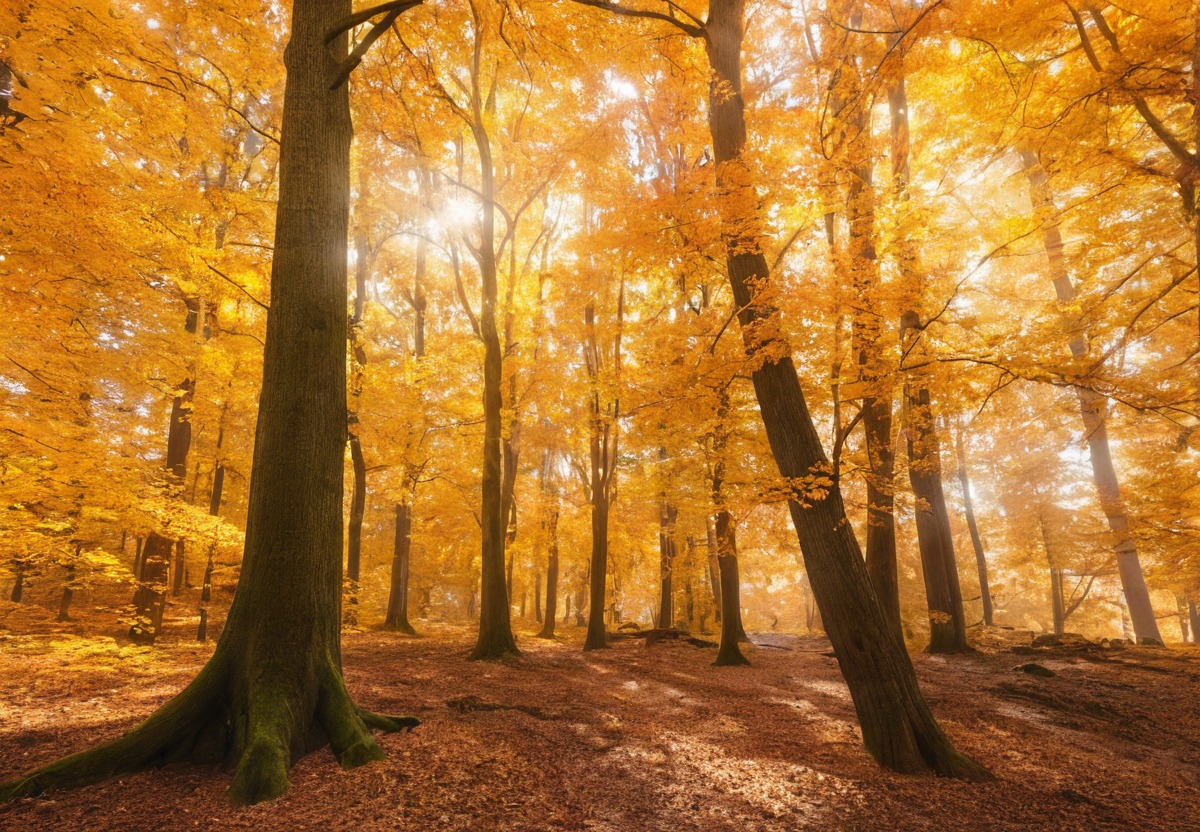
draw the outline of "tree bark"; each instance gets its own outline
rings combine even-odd
[[[940,445],[933,421],[928,388],[922,386],[915,391],[906,385],[908,404],[907,444],[909,459],[909,477],[916,503],[914,511],[926,594],[930,629],[929,653],[959,652],[968,650],[965,619],[960,584],[942,481]]]
[[[548,513],[546,519],[546,528],[548,536],[548,551],[544,621],[542,629],[537,637],[550,639],[554,637],[555,631],[559,570],[559,556],[557,534],[558,511],[553,507]],[[567,600],[567,617],[564,617],[564,624],[569,616],[569,594]]]
[[[1123,591],[1127,601],[1136,639],[1140,643],[1163,644],[1124,505],[1111,455],[1106,428],[1106,397],[1082,386],[1076,386],[1085,437],[1088,444],[1094,480],[1101,506],[1116,542],[1114,548]],[[1048,259],[1050,277],[1060,303],[1069,304],[1076,298],[1076,292],[1067,270],[1056,210],[1047,175],[1033,151],[1022,150],[1034,210],[1041,218],[1043,246]],[[1084,336],[1072,338],[1069,348],[1077,360],[1089,352]]]
[[[503,497],[502,363],[503,359],[496,318],[498,289],[495,237],[495,190],[493,160],[490,141],[484,120],[480,73],[481,21],[476,17],[475,25],[476,46],[472,68],[471,129],[480,159],[480,183],[481,205],[480,244],[477,255],[481,279],[480,335],[484,345],[484,433],[482,489],[480,520],[482,528],[481,552],[480,625],[476,646],[470,655],[471,659],[490,659],[520,654],[512,633],[510,602],[505,579],[505,538],[507,518]]]
[[[408,617],[409,576],[412,540],[412,508],[410,503],[398,502],[395,507],[396,513],[394,547],[388,605],[385,618],[384,627],[411,635],[417,634]]]
[[[81,555],[82,543],[75,544],[74,560],[65,566],[66,574],[56,621],[63,622],[70,620],[69,611],[74,595],[76,573],[77,567],[76,562]]]
[[[143,547],[137,587],[134,597],[134,620],[128,635],[136,644],[147,645],[154,643],[161,628],[167,594],[171,557],[174,541],[153,530],[147,538]],[[165,465],[166,475],[173,487],[179,487],[186,472],[186,465],[191,443],[192,429],[190,418],[195,381],[188,379],[181,385],[180,392],[174,399],[169,424]]]
[[[673,571],[677,548],[675,537],[678,509],[668,503],[665,492],[660,499],[659,512],[660,528],[659,532],[660,552],[660,585],[659,626],[665,628],[674,627],[673,588]]]
[[[816,432],[791,358],[791,350],[779,329],[779,312],[754,297],[770,273],[753,224],[759,219],[752,208],[749,217],[742,206],[755,206],[753,178],[741,157],[746,138],[740,61],[743,35],[744,0],[710,0],[706,45],[713,73],[709,95],[709,120],[719,187],[729,196],[718,204],[726,230],[728,274],[747,352],[751,359],[752,378],[768,440],[781,475],[812,486],[797,493],[788,503],[815,595],[857,711],[866,748],[882,765],[904,772],[935,771],[943,775],[975,779],[992,779],[988,771],[956,751],[941,731],[918,688],[911,662],[895,629],[890,626],[879,603],[845,513],[839,488],[828,478],[832,471]]]
[[[355,708],[341,675],[339,607],[343,534],[343,465],[346,436],[346,276],[351,126],[347,86],[329,89],[349,40],[342,34],[327,48],[324,34],[353,11],[350,0],[295,0],[287,50],[277,215],[262,389],[249,497],[245,551],[240,581],[226,624],[212,658],[188,686],[135,729],[102,746],[52,764],[1,787],[0,801],[83,784],[172,761],[228,762],[234,771],[230,795],[241,804],[276,798],[288,788],[287,772],[292,762],[316,746],[329,743],[342,765],[350,768],[382,757],[367,727],[409,728],[415,721],[374,716]]]
[[[718,624],[721,622],[722,610],[721,586],[718,559],[718,547],[713,517],[709,514],[706,518],[706,530],[708,561],[708,572],[714,604],[714,619]]]
[[[994,614],[989,582],[987,561],[977,524],[974,511],[962,432],[960,431],[956,437],[957,473],[963,495],[964,512],[974,551],[981,594],[983,621],[986,626],[994,626]]]

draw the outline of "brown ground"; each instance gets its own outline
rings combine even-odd
[[[748,648],[751,668],[711,668],[714,650],[675,642],[624,641],[607,651],[582,654],[579,628],[553,644],[522,634],[523,658],[501,663],[471,663],[464,659],[473,638],[466,628],[427,624],[425,639],[373,632],[351,633],[345,638],[345,664],[350,690],[370,710],[418,715],[424,724],[411,734],[381,736],[387,761],[344,773],[326,751],[310,755],[294,767],[290,794],[268,805],[235,811],[226,800],[227,774],[202,767],[180,766],[0,808],[0,830],[340,830],[740,830],[1196,830],[1200,824],[1200,651],[1139,648],[1077,654],[1066,651],[1017,656],[995,638],[987,651],[967,657],[916,657],[922,684],[941,723],[959,747],[991,768],[1000,781],[982,785],[890,774],[878,768],[860,747],[851,703],[825,639],[777,634],[754,636],[761,646]],[[120,647],[111,639],[22,634],[11,621],[0,632],[0,780],[121,733],[182,687],[210,650],[181,642],[154,649]],[[1034,660],[1057,673],[1040,679],[1012,668]]]

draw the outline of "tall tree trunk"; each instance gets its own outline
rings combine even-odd
[[[1162,640],[1125,508],[1121,498],[1119,484],[1113,463],[1106,430],[1107,399],[1094,391],[1077,385],[1077,392],[1086,440],[1088,444],[1094,480],[1101,506],[1113,535],[1119,575],[1138,642],[1161,644]],[[1034,208],[1041,221],[1043,246],[1048,259],[1050,276],[1060,303],[1068,304],[1075,300],[1076,292],[1067,270],[1056,210],[1048,178],[1037,157],[1032,151],[1022,150],[1022,157],[1025,164]],[[1083,336],[1072,338],[1069,348],[1077,360],[1088,354],[1088,344]]]
[[[1192,643],[1200,643],[1200,611],[1195,600],[1189,598],[1188,603],[1188,612],[1191,629],[1191,639]]]
[[[874,152],[871,141],[870,116],[871,94],[863,87],[861,58],[852,47],[852,37],[842,36],[840,63],[830,90],[831,102],[842,123],[850,169],[846,198],[848,245],[843,263],[853,291],[852,340],[862,392],[862,418],[868,462],[867,489],[866,564],[876,595],[888,621],[900,633],[899,597],[894,510],[894,454],[892,438],[892,368],[884,341],[884,317],[881,311],[880,269],[875,242],[875,217]],[[851,30],[861,27],[862,13],[857,2],[844,4]]]
[[[128,635],[137,644],[146,645],[153,644],[161,628],[167,592],[171,557],[174,541],[153,530],[144,544],[137,588],[134,597],[134,620]],[[178,487],[183,481],[191,443],[192,429],[190,418],[195,383],[189,379],[181,387],[173,402],[167,440],[166,474],[173,486]]]
[[[75,547],[74,558],[65,568],[66,573],[56,621],[63,622],[70,620],[69,610],[74,596],[77,562],[81,555],[82,543],[76,542]]]
[[[740,604],[740,578],[738,568],[735,529],[728,511],[723,509],[718,511],[716,521],[716,532],[718,544],[718,565],[720,574],[722,603],[721,630],[718,653],[713,665],[723,666],[750,665],[749,661],[740,650],[739,641],[746,639],[742,628]]]
[[[412,540],[412,505],[407,502],[398,502],[395,507],[396,513],[394,547],[388,605],[385,618],[384,627],[411,635],[417,634],[408,617],[409,576]]]
[[[608,546],[608,525],[617,456],[619,403],[615,398],[607,408],[601,405],[601,369],[608,359],[606,349],[602,346],[596,331],[596,316],[594,303],[588,303],[585,309],[586,340],[584,347],[585,366],[591,383],[590,400],[591,429],[589,441],[590,469],[590,496],[592,508],[592,546],[589,570],[589,592],[587,629],[583,650],[607,648],[605,624]],[[617,333],[614,339],[612,361],[618,375],[621,361],[620,342],[624,311],[624,287],[623,282],[618,296]]]
[[[907,443],[909,459],[909,476],[916,503],[915,516],[927,601],[930,630],[929,653],[959,652],[968,650],[965,619],[958,572],[942,483],[940,446],[933,420],[928,389],[924,387],[914,390],[906,385],[908,405]]]
[[[181,594],[186,584],[186,542],[182,539],[175,540],[175,548],[174,571],[172,577],[172,595],[177,596]]]
[[[98,748],[55,763],[0,788],[0,800],[91,782],[175,760],[227,761],[233,769],[232,795],[241,804],[276,798],[287,789],[289,765],[317,744],[328,742],[345,768],[382,757],[367,725],[395,729],[412,725],[413,721],[374,716],[357,709],[343,684],[339,641],[344,447],[346,439],[346,277],[351,125],[346,85],[329,89],[349,40],[342,34],[327,48],[325,34],[352,11],[350,0],[294,0],[287,64],[279,171],[279,191],[262,387],[249,498],[245,552],[238,589],[214,654],[196,679],[139,727]]]
[[[559,555],[557,533],[558,511],[554,508],[548,512],[546,519],[546,527],[548,538],[548,551],[544,622],[542,630],[537,635],[541,638],[554,638],[555,632],[559,571]],[[564,624],[569,618],[570,597],[568,593],[567,598],[567,609]]]
[[[480,244],[477,255],[481,279],[480,335],[484,345],[484,433],[482,489],[480,520],[482,526],[480,604],[480,623],[477,643],[470,657],[474,659],[490,659],[519,654],[511,627],[511,611],[505,576],[505,540],[507,517],[503,498],[502,353],[496,319],[498,291],[495,232],[495,193],[493,159],[483,113],[484,102],[480,86],[480,49],[476,47],[472,68],[471,129],[479,156],[481,205]],[[477,47],[483,37],[480,19],[475,20],[475,35]]]
[[[967,650],[966,627],[958,570],[942,480],[940,448],[926,372],[906,369],[904,391],[908,413],[907,449],[909,458],[910,482],[916,502],[916,525],[926,591],[930,633],[929,652],[954,652]],[[924,345],[920,311],[925,303],[924,276],[918,273],[918,256],[913,242],[901,233],[898,260],[903,298],[900,334],[903,355],[913,357]],[[903,64],[903,46],[893,39],[893,46],[898,48],[899,71],[888,89],[892,145],[892,174],[901,207],[909,204],[910,138],[906,85]]]
[[[1039,512],[1038,519],[1039,529],[1049,569],[1050,579],[1050,594],[1052,613],[1052,627],[1055,635],[1062,635],[1065,631],[1066,612],[1063,585],[1063,572],[1057,565],[1046,522],[1044,516]]]
[[[216,445],[216,460],[214,468],[210,498],[209,515],[214,517],[219,516],[222,502],[225,470],[222,458],[222,451],[225,432],[225,423],[228,410],[228,398],[223,404],[218,429],[218,435]],[[197,641],[203,642],[207,640],[208,606],[211,600],[212,579],[217,543],[215,538],[209,545],[207,561],[201,585],[201,590]]]
[[[993,601],[991,597],[987,562],[973,507],[963,436],[960,429],[956,437],[957,473],[963,495],[964,512],[974,551],[980,588],[984,625],[993,627],[994,621]]]
[[[660,598],[658,619],[662,628],[674,626],[673,592],[673,571],[677,548],[675,537],[678,509],[668,503],[665,492],[660,499],[659,511],[660,527],[659,533],[660,551]],[[662,453],[665,457],[665,448]]]
[[[715,525],[712,515],[707,515],[706,520],[706,530],[708,561],[708,572],[714,604],[714,620],[719,624],[722,619],[722,608],[721,585],[718,560],[718,548]]]
[[[728,274],[747,352],[751,359],[752,378],[768,440],[781,475],[802,482],[825,483],[817,497],[813,487],[789,500],[789,507],[824,622],[854,701],[866,747],[884,766],[906,772],[935,771],[943,775],[990,780],[990,773],[954,749],[934,719],[918,687],[912,665],[898,634],[885,618],[847,519],[838,485],[830,480],[831,468],[816,432],[787,345],[779,331],[779,311],[754,299],[758,288],[770,275],[753,215],[745,216],[743,206],[755,206],[752,174],[741,157],[746,138],[740,61],[743,35],[744,0],[711,0],[705,42],[712,70],[708,111],[718,183],[729,196],[718,204],[726,227]]]
[[[344,623],[355,627],[358,622],[358,594],[360,586],[362,529],[366,498],[366,464],[359,434],[358,402],[362,392],[366,360],[366,351],[361,340],[368,272],[370,267],[371,251],[365,230],[360,229],[355,235],[356,268],[355,273],[355,291],[348,335],[351,361],[350,400],[348,411],[348,437],[353,473],[353,488],[348,525],[346,580],[346,605],[344,611]]]
[[[740,651],[739,642],[748,640],[742,622],[740,602],[740,579],[738,565],[735,526],[727,506],[723,489],[725,477],[727,448],[729,437],[728,415],[730,403],[727,385],[717,391],[716,423],[713,431],[711,444],[713,456],[710,474],[710,498],[715,514],[714,534],[720,582],[721,611],[720,620],[721,624],[719,650],[714,664],[723,666],[751,664]]]
[[[535,585],[533,593],[535,623],[539,624],[543,623],[541,595],[542,588],[541,583],[542,574],[540,569],[535,569]]]

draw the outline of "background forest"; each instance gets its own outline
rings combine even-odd
[[[343,630],[423,635],[478,621],[475,659],[515,654],[535,634],[599,648],[620,637],[720,634],[717,664],[745,664],[746,633],[829,634],[853,694],[867,748],[886,765],[855,681],[856,649],[887,665],[893,631],[914,652],[959,653],[1005,629],[1151,644],[1195,642],[1200,631],[1200,407],[1196,384],[1200,338],[1200,6],[1178,0],[1085,4],[1036,0],[713,0],[417,0],[366,7],[322,32],[327,50],[350,38],[329,90],[348,89],[353,131],[346,244]],[[323,210],[315,200],[284,206],[280,180],[321,180],[329,171],[288,167],[283,103],[291,10],[276,2],[149,2],[10,3],[0,10],[0,444],[0,630],[79,622],[58,632],[148,646],[210,641],[221,633],[252,539],[251,463],[271,413],[271,453],[302,463],[314,450],[294,409],[269,409],[263,380],[269,311],[277,308],[284,217]],[[975,763],[921,746],[922,699],[914,693],[922,767],[974,780]]]
[[[985,618],[978,582],[985,574],[995,623],[1052,631],[1057,616],[1087,636],[1132,637],[1115,552],[1136,545],[1162,639],[1187,638],[1187,606],[1197,591],[1196,307],[1192,48],[1195,16],[1180,2],[1145,2],[1096,14],[1047,3],[759,3],[749,4],[745,37],[747,150],[777,304],[806,395],[861,540],[868,539],[868,506],[894,517],[900,606],[908,639],[921,645],[928,619],[915,519],[928,500],[920,475],[939,478],[969,624]],[[666,557],[678,616],[695,629],[714,623],[713,467],[726,467],[720,497],[736,529],[744,622],[753,629],[818,627],[731,314],[704,106],[708,70],[695,39],[661,21],[607,22],[601,12],[554,3],[494,4],[429,3],[396,21],[354,74],[351,433],[346,498],[355,620],[372,627],[385,615],[397,553],[407,546],[409,619],[467,619],[478,611],[482,411],[480,134],[495,167],[492,253],[503,367],[507,581],[514,615],[534,617],[544,605],[549,536],[558,546],[558,615],[586,608],[591,532],[589,435],[597,415],[613,438],[607,615],[615,621],[656,622]],[[5,593],[9,600],[96,607],[131,620],[142,547],[175,546],[148,583],[165,598],[166,627],[224,607],[237,579],[265,320],[287,14],[270,3],[69,6],[14,3],[4,13],[2,278],[5,327],[0,379]],[[1081,400],[1102,420],[1122,496],[1107,510],[1094,483]],[[876,437],[871,410],[883,398],[892,428]],[[906,446],[922,430],[940,449]]]

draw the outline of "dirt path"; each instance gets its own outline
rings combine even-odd
[[[959,747],[989,766],[1001,779],[988,786],[892,775],[879,769],[860,747],[851,704],[825,639],[784,635],[757,636],[750,668],[712,668],[713,650],[678,643],[625,641],[606,651],[582,654],[578,628],[552,644],[522,634],[523,658],[505,663],[469,663],[464,658],[473,639],[467,629],[431,625],[421,640],[371,632],[346,635],[345,662],[350,689],[371,710],[419,715],[424,724],[412,734],[382,736],[387,761],[350,772],[339,771],[327,751],[311,755],[295,766],[290,794],[266,806],[234,811],[226,801],[227,774],[182,765],[72,792],[0,807],[0,830],[396,830],[795,830],[1195,830],[1200,813],[1200,652],[1134,648],[1105,654],[1018,656],[1005,651],[962,657],[917,657],[922,685],[943,725]],[[181,687],[209,654],[206,648],[179,645],[155,650],[116,647],[112,641],[12,635],[0,638],[0,780],[123,731]],[[1032,660],[1056,672],[1047,679],[1012,669]]]

